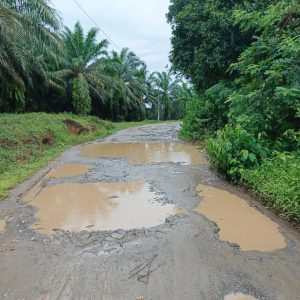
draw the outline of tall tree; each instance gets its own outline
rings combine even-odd
[[[60,24],[60,20],[55,10],[49,5],[49,1],[45,0],[1,0],[0,3],[0,110],[11,111],[15,112],[24,110],[27,103],[25,101],[25,95],[35,91],[34,85],[37,79],[41,87],[41,84],[47,85],[49,79],[46,70],[44,62],[45,57],[52,60],[56,57],[55,53],[59,47],[59,39],[55,33],[59,28]]]
[[[137,119],[145,115],[144,94],[145,96],[145,82],[147,75],[147,71],[145,63],[138,58],[135,53],[134,53],[127,48],[123,48],[120,52],[112,51],[106,68],[106,74],[111,77],[114,83],[114,87],[111,91],[109,102],[109,109],[114,120],[124,119],[129,120],[132,118]]]
[[[53,74],[67,79],[67,84],[70,88],[71,92],[73,108],[76,113],[84,115],[90,113],[92,108],[92,97],[104,102],[103,88],[110,83],[110,78],[106,76],[104,70],[107,54],[108,41],[104,40],[97,42],[96,40],[98,29],[93,28],[85,35],[81,24],[77,21],[73,31],[66,26],[65,29],[61,36],[65,47],[65,55],[61,62],[61,69]]]
[[[151,75],[151,79],[154,84],[154,87],[156,91],[157,109],[158,116],[157,114],[158,122],[160,119],[160,110],[162,109],[164,113],[164,120],[167,120],[169,118],[172,106],[172,102],[174,99],[175,91],[178,87],[179,80],[177,79],[173,80],[171,71],[166,71],[168,72],[155,72]]]
[[[173,69],[180,72],[187,77],[191,79],[198,91],[203,91],[222,80],[233,76],[226,72],[231,63],[237,59],[239,55],[252,41],[253,32],[249,31],[241,32],[238,25],[236,25],[232,16],[234,7],[244,2],[243,0],[228,0],[224,1],[206,0],[171,0],[171,4],[167,16],[168,21],[171,25],[172,29],[172,43],[171,60]],[[265,5],[271,1],[265,0]],[[263,1],[252,1],[255,3]]]
[[[187,107],[188,102],[197,97],[197,95],[194,90],[193,87],[188,84],[189,83],[182,82],[178,87],[174,89],[174,99],[172,108],[171,113],[171,118],[174,119],[182,119],[185,115]]]

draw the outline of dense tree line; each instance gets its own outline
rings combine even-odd
[[[169,12],[167,16],[172,28],[172,47],[171,58],[173,70],[181,73],[193,83],[199,95],[189,102],[187,113],[183,123],[183,134],[193,139],[207,139],[206,149],[215,167],[234,181],[245,181],[265,197],[271,199],[273,205],[281,210],[287,216],[300,220],[300,167],[299,163],[300,135],[300,5],[298,0],[241,1],[237,0],[220,1],[208,0],[172,0]],[[270,183],[274,179],[274,186]]]
[[[176,79],[169,71],[150,74],[145,63],[134,53],[126,48],[117,51],[108,51],[109,44],[107,40],[98,41],[97,36],[98,31],[95,27],[85,33],[79,21],[73,28],[64,27],[58,13],[47,0],[0,0],[0,112],[22,112],[39,111],[54,112],[71,111],[81,115],[93,114],[106,119],[116,120],[140,120],[147,117],[156,118],[158,114],[164,119],[181,118],[187,100],[189,87],[180,80]]]

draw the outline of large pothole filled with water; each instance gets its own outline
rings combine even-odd
[[[68,163],[50,171],[45,177],[45,179],[55,178],[66,177],[73,177],[83,175],[93,168],[93,166],[84,164],[70,163]]]
[[[89,231],[100,231],[123,229],[127,230],[154,227],[164,223],[166,218],[181,212],[175,205],[163,203],[161,199],[148,183],[139,180],[137,181],[114,183],[66,183],[43,187],[38,184],[26,195],[25,200],[37,208],[36,217],[37,223],[32,225],[32,229],[36,229],[41,233],[48,234],[52,234],[54,229],[59,229],[72,232]]]
[[[284,236],[279,232],[278,225],[269,218],[254,208],[249,206],[245,200],[227,191],[206,185],[199,185],[197,188],[198,193],[204,199],[195,210],[195,211],[205,216],[217,224],[220,229],[219,234],[220,239],[226,241],[240,245],[241,251],[254,250],[268,252],[285,248],[286,244]]]
[[[86,145],[81,149],[80,156],[91,158],[114,158],[129,157],[132,162],[136,164],[162,163],[166,162],[181,163],[189,165],[199,164],[203,163],[199,153],[196,147],[179,143],[161,142],[127,142],[123,143],[120,142],[116,143],[102,143]]]

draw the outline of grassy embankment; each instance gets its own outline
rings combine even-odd
[[[72,146],[89,141],[100,139],[114,133],[119,130],[135,126],[153,123],[156,121],[130,122],[113,123],[108,121],[103,121],[96,117],[81,117],[70,114],[59,114],[32,113],[28,114],[0,114],[0,199],[7,196],[9,190],[27,178],[39,169],[47,165],[47,163]],[[66,120],[69,120],[66,125]]]
[[[266,205],[275,209],[283,217],[294,221],[298,224],[300,224],[300,153],[282,153],[272,158],[265,159],[260,166],[250,169],[245,169],[242,173],[242,182],[265,201]]]

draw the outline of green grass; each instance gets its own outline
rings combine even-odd
[[[242,173],[242,180],[247,185],[256,193],[266,201],[267,205],[274,208],[279,212],[281,216],[299,223],[300,221],[300,152],[293,154],[287,154],[281,153],[271,159],[265,159],[261,166],[253,169],[245,169]]]
[[[30,113],[28,114],[0,114],[0,199],[7,196],[9,190],[29,177],[35,172],[46,165],[61,153],[72,146],[94,140],[100,139],[112,134],[119,130],[141,125],[155,123],[155,121],[131,122],[112,123],[108,121],[104,121],[96,117],[81,117],[66,113],[62,114]],[[67,119],[74,120],[86,128],[90,128],[91,132],[81,135],[74,135],[70,134],[67,126],[63,121]]]

